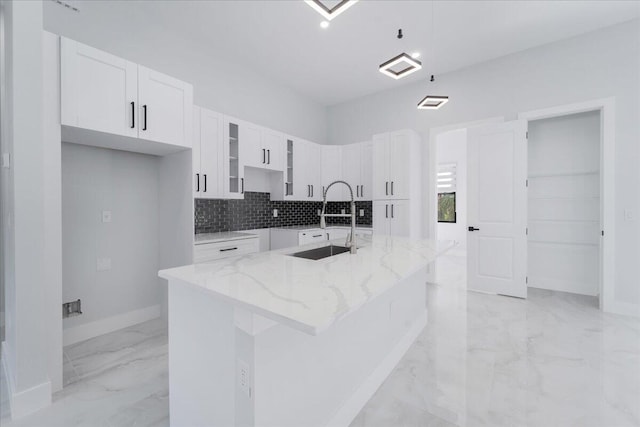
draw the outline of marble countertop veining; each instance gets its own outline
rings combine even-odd
[[[246,239],[256,238],[260,237],[256,234],[243,232],[236,232],[233,231],[229,232],[205,233],[195,234],[194,241],[196,245],[201,244],[209,243],[213,243],[223,241],[239,240]]]
[[[419,240],[385,236],[373,236],[369,238],[360,239],[358,253],[354,255],[346,253],[318,260],[310,260],[287,255],[292,253],[327,245],[327,241],[298,247],[251,254],[206,263],[189,265],[160,271],[158,276],[171,281],[178,281],[180,286],[188,286],[216,296],[246,310],[312,335],[317,335],[339,320],[426,266],[455,245],[447,241]]]

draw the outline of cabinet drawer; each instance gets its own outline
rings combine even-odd
[[[252,239],[236,240],[195,245],[194,254],[194,262],[197,263],[211,261],[236,256],[258,252],[259,248],[259,242],[257,238]]]
[[[317,230],[300,232],[298,236],[298,244],[303,245],[311,243],[319,242],[327,240],[327,233],[323,230],[319,229]]]

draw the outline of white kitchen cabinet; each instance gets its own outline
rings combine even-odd
[[[388,235],[400,237],[409,237],[412,235],[411,206],[411,200],[386,200],[382,201],[373,201],[373,233],[377,235]]]
[[[422,222],[421,207],[422,203],[421,186],[422,176],[420,138],[416,132],[409,130],[403,130],[375,135],[373,139],[372,155],[373,159],[373,216],[374,234],[381,234],[417,238],[421,237]]]
[[[255,135],[251,130],[245,126],[241,126],[242,121],[230,117],[224,116],[223,151],[223,172],[222,181],[223,197],[233,199],[240,199],[244,198],[244,168],[245,154],[248,150],[245,146],[247,140],[255,139]]]
[[[372,146],[370,142],[362,142],[364,143],[351,144],[342,146],[342,175],[341,179],[350,184],[353,190],[353,195],[355,200],[371,200],[372,162]],[[344,200],[349,200],[348,190],[345,188],[343,191]]]
[[[299,232],[298,237],[298,245],[303,245],[312,243],[316,243],[328,240],[328,234],[326,230],[320,229],[315,229],[313,230]]]
[[[193,98],[193,86],[182,81],[142,66],[138,66],[138,78],[139,126],[139,137],[149,140],[187,147],[192,147],[191,139]]]
[[[284,171],[286,144],[285,138],[283,134],[263,127],[261,137],[262,148],[266,155],[264,167],[266,169],[278,171]]]
[[[325,146],[327,145],[321,147],[321,159],[322,171],[321,175],[322,183],[322,192],[324,193],[329,185],[334,181],[342,179],[342,146]],[[329,191],[327,195],[327,201],[340,201],[347,200],[346,194],[349,192],[344,185],[336,184]]]
[[[194,247],[194,263],[200,263],[205,262],[253,253],[259,252],[259,238],[256,236],[255,238],[230,240],[226,241],[218,241],[210,243],[206,243],[196,244]]]
[[[241,131],[245,136],[243,150],[245,154],[245,159],[244,166],[273,170],[284,171],[285,139],[284,134],[244,121],[240,123]]]
[[[300,139],[292,139],[292,154],[293,180],[291,200],[322,200],[321,179],[321,170],[319,162],[321,147],[317,144]]]
[[[410,199],[412,185],[416,184],[410,165],[415,156],[420,157],[419,137],[414,131],[404,130],[375,135],[373,146],[373,169],[372,173],[373,181],[373,196],[374,200],[391,199]]]
[[[192,148],[193,87],[189,84],[118,57],[72,40],[61,37],[61,124],[65,126],[163,143],[170,146]],[[143,143],[126,145],[121,141],[115,142],[101,137],[92,142],[77,141],[88,144],[144,152],[170,152],[167,147],[156,149]],[[62,133],[73,136],[81,134],[75,132],[66,132]]]
[[[138,66],[134,63],[72,40],[61,37],[61,124],[65,125],[113,134],[134,137],[138,137]]]
[[[198,107],[194,107],[193,120],[193,147],[192,151],[193,157],[194,198],[223,198],[223,153],[224,123],[223,116],[213,111]]]

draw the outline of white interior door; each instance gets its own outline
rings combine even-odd
[[[527,176],[527,122],[522,120],[476,127],[468,129],[468,252],[467,259],[468,289],[522,298],[527,297],[526,270],[527,249],[526,230],[527,200],[526,182]]]

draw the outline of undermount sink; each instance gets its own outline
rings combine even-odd
[[[329,245],[317,248],[294,253],[288,255],[307,259],[317,260],[336,255],[351,251],[346,247],[334,245]]]

